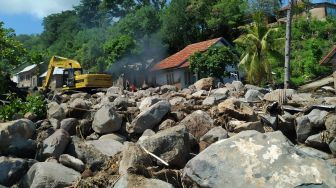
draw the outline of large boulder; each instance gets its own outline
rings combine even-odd
[[[230,138],[216,142],[189,161],[183,171],[183,181],[184,187],[238,187],[294,187],[306,185],[318,185],[322,187],[336,187],[336,175],[331,165],[325,161],[321,159],[308,156],[297,151],[292,143],[279,131],[276,132],[260,133],[256,131],[244,131]]]
[[[105,155],[109,156],[113,156],[122,151],[124,146],[123,145],[123,144],[115,140],[111,139],[102,139],[104,140],[100,140],[86,141],[86,143],[92,146],[98,150]]]
[[[114,100],[112,104],[116,109],[121,110],[127,110],[127,107],[130,106],[129,103],[128,99],[124,97],[120,97],[122,96],[118,97]]]
[[[157,187],[162,188],[173,188],[175,187],[168,183],[167,183],[164,181],[156,179],[148,179],[142,176],[137,175],[128,173],[121,176],[121,177],[116,183],[114,186],[114,188],[130,188],[132,187],[147,188]]]
[[[76,98],[75,100],[70,103],[68,112],[70,117],[82,118],[86,116],[89,112],[88,110],[90,109],[90,105],[88,101],[83,99],[84,98]]]
[[[160,101],[161,101],[161,99],[155,96],[150,96],[152,97],[147,97],[142,100],[139,106],[140,111],[142,112],[147,109],[151,106]]]
[[[48,106],[47,115],[48,119],[54,118],[60,120],[64,119],[66,116],[65,112],[61,105],[60,105],[56,102],[50,102],[49,104],[48,102]]]
[[[0,157],[0,185],[8,186],[12,186],[14,184],[19,181],[26,172],[28,169],[28,164],[26,160],[18,158],[6,157],[2,157],[4,156]]]
[[[21,119],[19,120],[11,121],[3,123],[0,123],[0,153],[8,155],[12,155],[25,157],[29,157],[32,155],[34,156],[36,148],[35,142],[31,139],[35,133],[36,132],[36,128],[33,122],[27,119]]]
[[[323,127],[326,119],[326,117],[328,114],[328,112],[327,111],[323,111],[318,109],[313,109],[307,116],[309,120],[313,127],[319,128]]]
[[[276,102],[280,102],[282,103],[287,101],[292,95],[296,93],[296,91],[292,89],[277,89],[275,90],[270,92],[266,94],[265,95],[263,99],[267,101]]]
[[[128,169],[132,167],[134,168],[137,166],[143,166],[148,167],[153,165],[153,158],[142,149],[139,144],[133,143],[131,142],[127,142],[123,151],[122,152],[122,158],[119,165],[119,174],[126,174]]]
[[[65,153],[66,153],[79,159],[89,166],[91,166],[95,164],[99,164],[101,165],[106,161],[108,160],[108,156],[104,154],[97,149],[91,145],[86,143],[75,136],[73,136],[71,142],[69,143]]]
[[[139,114],[132,122],[127,128],[127,132],[130,133],[135,133],[139,134],[143,133],[146,129],[152,129],[160,123],[160,122],[166,114],[170,112],[171,108],[170,102],[166,101],[161,101],[159,102],[158,102]]]
[[[203,135],[205,135],[208,131],[214,127],[214,122],[210,115],[205,112],[201,110],[196,110],[198,111],[195,111],[191,114],[187,116],[181,121],[179,125],[184,125],[188,130],[195,138],[199,140]]]
[[[65,150],[67,146],[70,141],[70,136],[68,132],[63,129],[57,129],[53,134],[43,141],[42,156],[40,157],[44,158],[53,157],[58,158]]]
[[[68,119],[63,119],[60,124],[60,128],[64,129],[65,130],[71,135],[77,134],[76,133],[76,127],[79,123],[77,119],[75,118],[66,118]]]
[[[93,124],[92,122],[92,127],[94,131],[100,134],[104,134],[113,132],[117,131],[121,128],[122,120],[121,116],[117,113],[116,113],[112,107],[107,106],[103,106],[102,108],[97,111],[94,117]]]
[[[241,103],[238,99],[234,98],[230,98],[218,104],[218,109],[219,113],[221,113],[228,114],[229,116],[239,120],[248,121],[255,121],[257,120],[257,116],[253,109],[246,105],[241,104]]]
[[[106,96],[111,97],[117,97],[123,94],[123,89],[119,87],[118,87],[113,86],[109,88],[106,93]]]
[[[232,84],[234,88],[237,92],[243,93],[245,90],[244,84],[240,81],[234,81],[230,84]]]
[[[80,173],[70,168],[68,168],[60,164],[52,162],[40,162],[36,163],[32,166],[24,177],[22,181],[22,185],[21,187],[39,188],[46,187],[66,187],[71,185],[77,180],[80,178]]]
[[[161,131],[154,135],[150,136],[142,141],[140,144],[146,149],[151,152],[158,156],[165,161],[171,166],[177,167],[182,169],[188,160],[190,148],[189,138],[189,134],[185,126],[180,125]]]
[[[194,87],[195,86],[197,90],[210,90],[210,88],[214,88],[214,85],[215,79],[211,77],[207,78],[205,78],[201,79],[194,83]]]
[[[245,100],[248,102],[258,102],[262,100],[264,96],[262,93],[257,90],[251,89],[250,89],[246,92],[245,96]]]

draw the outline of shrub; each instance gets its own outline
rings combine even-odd
[[[7,100],[11,102],[10,103],[5,105],[0,108],[0,120],[12,120],[14,116],[14,115],[23,116],[25,113],[30,112],[34,113],[37,117],[38,118],[44,118],[46,115],[46,104],[43,98],[40,94],[35,94],[29,95],[26,97],[26,101],[24,101],[20,98],[17,97],[14,93],[10,93],[7,98]]]

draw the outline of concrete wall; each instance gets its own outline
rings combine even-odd
[[[310,10],[310,12],[312,17],[317,19],[319,20],[323,20],[327,17],[326,12],[326,8],[324,7],[317,7]]]
[[[37,87],[37,76],[35,74],[35,69],[33,69],[31,70],[26,72],[20,73],[16,76],[18,76],[18,87],[24,88],[25,87],[34,88],[32,87]]]
[[[185,75],[188,70],[189,69],[183,68],[179,69],[173,69],[158,71],[154,73],[152,73],[152,76],[150,80],[151,81],[151,85],[159,85],[159,86],[168,84],[175,85],[179,88],[183,88],[188,87],[189,84],[187,82],[186,84]],[[173,79],[171,83],[168,82],[168,77],[173,78]],[[154,78],[156,83],[153,83]]]

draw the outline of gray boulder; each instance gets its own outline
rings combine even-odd
[[[183,105],[187,102],[185,98],[184,97],[180,97],[178,96],[176,97],[175,97],[169,100],[169,102],[172,106],[179,105]]]
[[[276,132],[260,133],[256,131],[244,131],[230,138],[216,142],[207,148],[188,162],[183,172],[183,181],[184,187],[238,187],[294,187],[306,184],[324,185],[326,187],[336,187],[336,176],[331,165],[327,162],[321,159],[308,156],[301,153],[296,150],[291,142],[279,131]]]
[[[322,111],[317,109],[313,109],[307,116],[309,120],[313,127],[320,127],[324,126],[324,124],[326,117],[328,114],[328,112],[326,111]]]
[[[331,159],[332,157],[333,156],[329,154],[320,150],[310,147],[303,145],[296,145],[295,147],[299,153],[301,153],[305,155],[307,155],[311,157],[318,158],[325,160]]]
[[[198,140],[211,129],[214,127],[214,122],[212,118],[205,112],[200,110],[196,110],[198,111],[195,111],[191,114],[184,118],[179,124],[180,125],[184,125],[193,136]]]
[[[81,160],[74,157],[70,155],[66,154],[62,154],[59,158],[59,162],[65,166],[73,169],[77,171],[82,172],[85,170],[85,166],[83,162]]]
[[[66,187],[71,185],[77,180],[80,178],[80,173],[70,168],[68,168],[60,164],[51,162],[40,162],[36,163],[32,166],[24,177],[22,181],[22,186],[20,187],[40,188],[45,187]]]
[[[336,138],[334,138],[329,144],[329,148],[333,155],[336,156]]]
[[[142,100],[139,106],[140,111],[142,112],[149,108],[151,106],[160,101],[162,100],[158,98],[159,97],[153,96],[151,97],[147,97]]]
[[[207,78],[205,78],[201,79],[194,83],[194,87],[195,86],[197,90],[210,90],[210,88],[214,88],[214,85],[215,79],[211,77]]]
[[[174,120],[168,119],[164,121],[159,125],[158,129],[159,131],[167,129],[171,127],[175,126],[176,122]]]
[[[133,187],[146,188],[155,188],[153,187],[162,188],[174,188],[174,186],[161,180],[155,179],[148,179],[142,176],[126,173],[128,174],[123,175],[116,183],[114,186],[114,188],[129,188]]]
[[[127,132],[130,133],[135,133],[139,134],[143,133],[146,129],[152,129],[159,124],[159,123],[167,113],[169,113],[171,109],[171,104],[167,101],[160,101],[150,107],[146,110],[140,113],[132,122],[127,128]]]
[[[248,102],[258,102],[262,100],[264,96],[262,93],[257,90],[251,89],[250,89],[246,92],[245,96],[245,100]]]
[[[277,89],[275,90],[270,92],[266,94],[265,95],[263,99],[267,101],[282,102],[286,102],[282,100],[288,100],[288,98],[289,98],[297,92],[293,89]]]
[[[76,98],[75,100],[70,103],[68,112],[70,117],[82,118],[89,114],[88,110],[90,109],[90,105],[88,101],[81,98]]]
[[[212,96],[208,96],[210,97],[205,98],[203,102],[202,101],[202,105],[210,105],[211,106],[215,104],[216,100],[216,98]]]
[[[206,96],[208,92],[204,90],[198,90],[200,91],[196,91],[196,92],[192,94],[192,96],[197,97]]]
[[[53,118],[49,119],[49,121],[50,123],[54,129],[59,129],[61,124],[60,125],[60,120]]]
[[[143,133],[141,137],[138,139],[138,143],[142,142],[144,140],[153,135],[155,135],[155,132],[154,131],[150,129],[146,129]]]
[[[92,127],[94,131],[100,134],[104,134],[113,132],[117,131],[121,128],[122,120],[121,116],[117,113],[116,113],[112,107],[107,106],[103,106],[102,108],[97,111],[94,117],[93,124],[92,122]]]
[[[118,87],[113,86],[109,88],[106,93],[106,96],[111,97],[111,96],[113,97],[117,97],[123,94],[123,89],[119,87]]]
[[[248,121],[255,121],[257,120],[257,116],[253,109],[250,107],[241,103],[238,99],[231,97],[233,98],[229,98],[222,102],[218,104],[218,109],[219,113],[221,113],[228,114],[229,116],[239,120]]]
[[[11,186],[17,182],[21,179],[28,169],[28,164],[26,160],[18,158],[6,157],[2,157],[4,156],[0,157],[0,185],[9,186]]]
[[[302,143],[304,143],[307,138],[311,135],[313,134],[313,127],[309,120],[310,119],[306,116],[296,117],[296,128],[297,140]]]
[[[70,136],[68,132],[63,129],[57,129],[53,134],[43,141],[42,156],[42,158],[54,157],[57,158],[64,152],[67,146],[70,141]]]
[[[104,140],[100,140],[86,141],[86,144],[88,144],[92,146],[98,150],[103,154],[109,156],[113,156],[122,151],[124,146],[123,145],[123,144],[115,140],[111,139],[102,139]]]
[[[315,134],[308,137],[305,142],[306,145],[312,147],[317,148],[315,149],[326,150],[324,151],[328,150],[328,142],[327,144],[323,138],[323,134],[321,133],[317,133],[319,134]]]
[[[211,144],[218,141],[219,140],[220,140],[228,138],[228,132],[224,129],[222,127],[218,126],[213,128],[200,138],[200,141],[204,141],[210,144]]]
[[[122,158],[119,165],[119,174],[123,174],[127,173],[127,170],[132,167],[134,168],[137,166],[143,166],[148,167],[153,165],[154,164],[152,160],[153,158],[142,149],[139,144],[134,143],[130,142],[128,142],[125,144],[125,148],[122,152]]]
[[[174,166],[182,169],[188,160],[190,148],[189,135],[187,131],[185,126],[181,125],[177,126],[161,131],[154,135],[147,138],[140,143],[144,148],[153,153],[168,163],[169,165]]]
[[[242,82],[240,81],[233,81],[231,84],[233,85],[236,91],[240,92],[244,92],[245,90],[245,88]]]
[[[47,115],[48,119],[54,118],[60,120],[64,119],[66,116],[64,109],[56,102],[50,102],[49,104],[48,102],[48,106]]]
[[[33,122],[27,119],[21,119],[19,120],[11,121],[3,123],[0,123],[0,153],[8,155],[23,156],[28,157],[35,154],[36,146],[35,142],[31,139],[35,133],[36,132],[36,128]]]
[[[76,126],[80,124],[79,123],[77,119],[75,118],[66,118],[68,119],[64,119],[61,121],[60,128],[61,128],[65,130],[71,135],[77,134],[76,133]]]
[[[109,159],[107,155],[105,155],[97,149],[91,145],[87,144],[83,141],[78,138],[79,137],[73,136],[71,141],[68,146],[65,153],[66,153],[79,159],[89,166],[96,164],[102,164]]]
[[[112,105],[118,110],[127,110],[127,107],[130,106],[127,98],[123,97],[118,97],[113,101]]]

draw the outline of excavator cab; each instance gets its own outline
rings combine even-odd
[[[63,86],[66,87],[75,87],[76,82],[75,80],[75,76],[81,75],[82,73],[82,69],[78,68],[74,69],[75,68],[68,68],[70,69],[65,69],[63,72]]]

